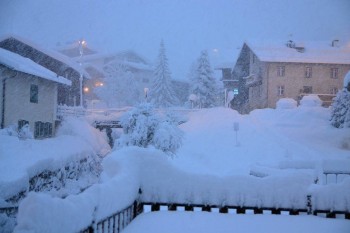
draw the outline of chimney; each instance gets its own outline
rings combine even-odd
[[[339,40],[338,39],[334,39],[336,40],[333,40],[331,46],[334,47],[338,47]]]

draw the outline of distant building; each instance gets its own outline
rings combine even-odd
[[[281,98],[292,98],[298,101],[303,95],[310,94],[318,94],[324,101],[325,105],[329,105],[332,99],[338,91],[342,88],[344,76],[350,69],[350,47],[340,46],[338,41],[334,41],[330,43],[323,43],[298,44],[292,41],[274,46],[254,43],[244,43],[238,58],[232,71],[231,80],[238,81],[239,92],[238,96],[233,101],[233,107],[241,112],[248,112],[254,109],[265,108],[275,108],[277,101]]]
[[[0,48],[0,124],[1,128],[5,128],[11,125],[18,125],[18,130],[28,123],[31,132],[33,132],[35,138],[41,138],[53,136],[55,129],[56,115],[57,111],[58,91],[58,85],[70,87],[73,82],[60,76],[29,59],[17,54],[4,49]]]
[[[84,103],[84,99],[80,100],[81,96],[84,97],[82,94],[82,90],[85,84],[87,78],[90,78],[89,74],[79,67],[79,64],[77,64],[61,54],[44,48],[29,41],[19,37],[10,35],[0,39],[0,48],[2,48],[17,54],[23,57],[28,58],[39,65],[53,72],[59,76],[61,76],[71,81],[72,85],[68,86],[60,83],[58,85],[58,90],[57,103],[60,105],[74,106],[78,106],[82,103]],[[82,74],[83,79],[80,79]]]
[[[138,86],[139,94],[143,98],[145,88],[150,88],[153,80],[153,68],[151,63],[140,55],[131,50],[112,53],[100,53],[86,45],[83,49],[83,56],[80,56],[78,43],[74,43],[67,46],[61,46],[55,49],[77,64],[82,63],[82,66],[92,79],[86,81],[84,93],[89,106],[92,107],[96,106],[100,101],[98,97],[95,93],[95,89],[105,85],[105,79],[110,75],[111,68],[115,67],[122,66],[130,72],[132,73],[133,79],[137,82],[134,84]]]

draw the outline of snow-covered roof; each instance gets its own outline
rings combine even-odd
[[[0,37],[0,41],[4,41],[4,40],[12,38],[21,42],[31,47],[36,49],[49,56],[69,66],[78,72],[83,74],[85,78],[91,79],[90,75],[82,68],[81,69],[80,65],[75,62],[70,58],[60,53],[50,49],[44,48],[41,46],[31,41],[21,37],[17,35],[16,35],[11,34]]]
[[[281,62],[304,63],[309,63],[332,64],[350,64],[350,43],[344,44],[339,44],[333,47],[331,41],[329,42],[305,42],[301,43],[295,42],[295,48],[291,48],[286,46],[286,43],[281,42],[277,43],[246,42],[246,44],[254,53],[258,57],[260,61],[269,62]],[[304,51],[298,51],[296,48],[304,48]]]
[[[62,84],[71,85],[71,81],[63,77],[59,76],[53,72],[38,64],[31,60],[31,59],[23,57],[17,54],[7,50],[0,48],[0,63],[12,69],[43,78],[52,81],[57,82]]]

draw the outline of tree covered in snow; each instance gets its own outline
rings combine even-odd
[[[152,145],[156,148],[161,150],[170,154],[174,154],[181,145],[182,141],[183,133],[178,127],[178,122],[168,115],[162,116],[156,111],[152,105],[148,103],[144,103],[122,116],[121,123],[124,133],[117,141],[117,146],[132,146],[145,147]]]
[[[171,82],[171,73],[169,69],[168,62],[164,45],[163,40],[160,45],[159,53],[156,64],[154,72],[154,80],[149,94],[150,100],[156,107],[168,107],[173,106],[178,104],[178,99]]]
[[[339,128],[350,127],[350,92],[345,88],[342,89],[342,90],[338,92],[336,96],[332,105],[331,118],[331,123],[334,127]]]
[[[204,108],[216,106],[217,104],[218,87],[216,81],[213,76],[213,72],[211,69],[207,51],[203,50],[195,65],[195,66],[191,68],[190,76],[192,73],[191,82],[191,94],[195,94],[197,96],[200,107],[204,107]]]
[[[127,66],[119,63],[111,63],[104,69],[107,74],[104,81],[104,85],[100,87],[94,89],[96,95],[107,104],[108,107],[114,107],[133,106],[139,103],[142,98],[142,93],[138,90],[138,86],[134,76]]]

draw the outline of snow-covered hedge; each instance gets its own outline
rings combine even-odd
[[[176,168],[169,162],[170,158],[166,156],[160,150],[135,147],[126,147],[115,151],[104,160],[103,164],[102,183],[94,185],[79,195],[71,195],[64,199],[55,198],[44,194],[32,193],[22,201],[19,209],[18,224],[14,233],[37,232],[77,232],[90,224],[93,220],[98,221],[132,204],[134,200],[140,198],[141,201],[150,202],[185,203],[266,207],[287,208],[306,208],[307,195],[311,194],[316,207],[328,210],[350,210],[349,181],[329,186],[313,185],[313,175],[276,175],[264,178],[259,178],[248,176],[239,176],[219,177],[211,175],[203,175],[188,173]],[[143,189],[140,197],[138,193],[139,188]],[[336,190],[335,194],[332,190]]]

